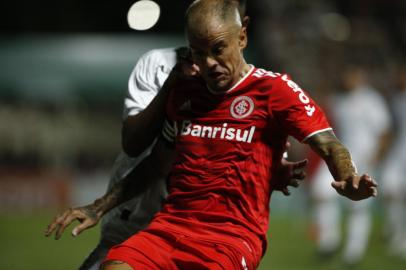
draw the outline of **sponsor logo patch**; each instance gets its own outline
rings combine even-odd
[[[225,140],[242,142],[251,143],[253,139],[255,132],[256,127],[252,126],[246,129],[241,129],[228,126],[228,123],[224,123],[220,126],[208,126],[204,125],[194,124],[191,121],[183,120],[180,132],[181,136],[188,136],[205,138],[212,139],[218,139]]]

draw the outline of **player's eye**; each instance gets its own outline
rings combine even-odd
[[[224,45],[222,45],[214,47],[212,51],[213,53],[213,54],[217,55],[221,55],[224,51],[225,47]]]

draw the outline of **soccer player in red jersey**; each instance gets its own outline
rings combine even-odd
[[[169,195],[162,209],[154,218],[149,227],[111,249],[102,267],[103,270],[150,269],[256,269],[266,248],[266,232],[268,224],[270,194],[278,180],[274,177],[277,166],[280,162],[288,134],[306,143],[325,160],[335,180],[332,185],[338,193],[353,200],[365,199],[377,195],[376,183],[366,174],[358,176],[348,151],[334,135],[322,111],[308,95],[287,76],[257,68],[247,64],[242,55],[247,43],[246,28],[242,25],[235,1],[223,0],[200,0],[193,3],[187,13],[187,35],[194,63],[199,67],[201,79],[191,79],[173,88],[167,101],[166,118],[161,138],[157,142],[150,156],[130,174],[137,175],[137,180],[120,183],[93,205],[97,214],[101,215],[124,200],[130,190],[144,190],[151,180],[169,174],[168,186]]]
[[[274,161],[281,158],[287,136],[291,135],[308,144],[324,158],[336,180],[333,184],[339,193],[353,199],[361,199],[376,195],[375,183],[366,175],[358,176],[347,150],[335,137],[322,111],[297,84],[287,76],[259,69],[245,63],[242,52],[247,42],[246,31],[232,1],[196,1],[187,12],[187,34],[194,62],[199,67],[203,80],[190,81],[172,91],[167,104],[167,120],[164,126],[162,139],[157,144],[149,163],[145,162],[139,172],[146,178],[160,170],[152,162],[155,154],[161,166],[168,165],[164,172],[170,171],[169,195],[162,211],[157,214],[148,228],[112,249],[108,255],[104,269],[118,268],[112,262],[125,262],[122,267],[154,269],[255,269],[266,247],[266,231],[268,223],[270,191],[273,183],[272,176]]]

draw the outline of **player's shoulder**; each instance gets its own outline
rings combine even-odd
[[[173,67],[176,63],[176,48],[166,48],[162,49],[154,49],[147,52],[140,56],[132,71],[130,78],[130,83],[136,79],[151,83],[154,81],[159,74],[164,75],[165,80],[168,73],[169,74]]]
[[[150,65],[165,65],[173,67],[175,65],[176,61],[176,48],[162,48],[160,49],[154,49],[149,51],[145,53],[139,58],[139,62],[142,63]]]
[[[300,88],[298,84],[294,82],[289,74],[272,71],[261,68],[255,68],[253,72],[251,77],[252,77],[254,81],[264,86],[273,92],[283,91],[287,89],[295,90]]]
[[[157,49],[153,49],[148,51],[141,56],[141,58],[148,58],[150,59],[166,57],[176,57],[176,48],[161,48]]]
[[[257,67],[254,67],[251,77],[257,80],[258,81],[273,83],[275,83],[277,79],[281,77],[282,75],[281,73],[272,71]]]

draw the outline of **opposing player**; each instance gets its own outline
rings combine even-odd
[[[168,48],[153,50],[143,55],[135,66],[129,80],[127,96],[124,103],[124,115],[123,134],[125,147],[129,153],[136,157],[132,158],[123,151],[119,154],[114,165],[108,189],[118,182],[123,180],[132,169],[149,154],[152,146],[146,147],[141,147],[152,142],[162,125],[164,102],[167,90],[164,84],[176,63],[185,76],[194,76],[198,70],[188,60],[188,48]],[[122,242],[136,232],[146,227],[154,215],[160,208],[163,200],[167,196],[166,179],[156,179],[156,184],[134,198],[108,212],[103,218],[101,224],[101,237],[97,246],[81,265],[80,270],[94,270],[99,269],[100,263],[111,247]],[[99,219],[92,218],[81,210],[75,209],[65,213],[58,217],[61,221],[63,216],[67,219],[79,219],[83,223],[74,229],[73,234],[77,235],[82,231],[97,224]],[[144,110],[162,89],[161,94],[154,100],[154,104],[144,111]],[[145,125],[153,121],[155,125]],[[62,230],[56,235],[59,239]],[[137,140],[137,145],[132,141]],[[172,73],[172,77],[177,76]]]
[[[397,90],[391,101],[391,106],[394,112],[395,120],[395,134],[393,142],[382,172],[382,191],[385,201],[385,233],[389,238],[389,249],[390,254],[406,259],[406,182],[404,176],[406,173],[406,168],[405,164],[406,158],[406,73],[406,65],[398,70]]]
[[[385,101],[378,91],[374,89],[368,84],[365,72],[362,68],[353,66],[344,70],[343,75],[344,90],[332,98],[330,106],[336,129],[342,140],[349,148],[359,170],[364,171],[370,171],[377,167],[385,155],[388,136],[391,124],[390,117]],[[329,184],[332,178],[325,164],[321,163],[313,179],[312,190],[314,202],[315,221],[318,231],[317,243],[321,259],[331,258],[337,251],[341,243],[341,207],[339,199],[336,193],[332,192]],[[347,232],[343,248],[343,262],[351,266],[360,262],[366,251],[371,226],[370,199],[362,202],[343,202],[348,210],[348,218],[345,223]]]

